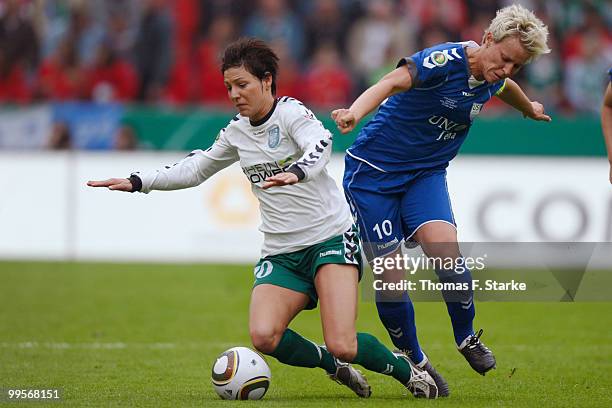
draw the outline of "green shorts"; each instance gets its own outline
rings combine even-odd
[[[314,283],[315,276],[319,267],[325,264],[344,264],[355,265],[358,269],[359,279],[361,279],[363,265],[362,261],[361,250],[356,227],[351,230],[322,242],[298,251],[270,256],[260,259],[254,269],[255,281],[254,286],[262,284],[269,284],[289,289],[306,294],[311,299],[305,309],[313,309],[317,307],[318,297]]]

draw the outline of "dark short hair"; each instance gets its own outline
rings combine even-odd
[[[221,72],[223,73],[230,68],[243,66],[250,73],[262,81],[268,73],[272,76],[272,84],[271,91],[274,96],[276,93],[276,80],[278,69],[278,63],[279,59],[272,49],[262,40],[254,38],[240,38],[227,46],[223,54]]]

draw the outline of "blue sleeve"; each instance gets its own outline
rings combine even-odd
[[[608,72],[609,78],[610,78],[610,82],[612,82],[612,68],[610,68]]]
[[[435,86],[443,82],[447,79],[450,68],[448,53],[430,48],[418,52],[409,57],[399,60],[398,67],[406,65],[411,73],[414,88],[427,88]]]

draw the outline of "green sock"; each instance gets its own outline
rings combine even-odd
[[[328,373],[332,374],[336,372],[336,365],[333,356],[324,348],[318,346],[314,343],[306,339],[290,329],[286,329],[277,347],[270,355],[278,360],[282,363],[294,366],[303,367],[319,367],[325,369]]]
[[[358,350],[355,358],[352,362],[360,365],[369,370],[394,377],[404,385],[411,379],[411,371],[409,363],[403,359],[395,357],[392,352],[387,349],[377,338],[367,333],[357,333]]]

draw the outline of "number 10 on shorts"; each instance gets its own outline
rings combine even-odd
[[[378,224],[378,223],[373,227],[373,231],[378,235],[379,240],[382,240],[384,236],[391,236],[392,232],[392,224],[390,220],[386,219],[382,223]]]

